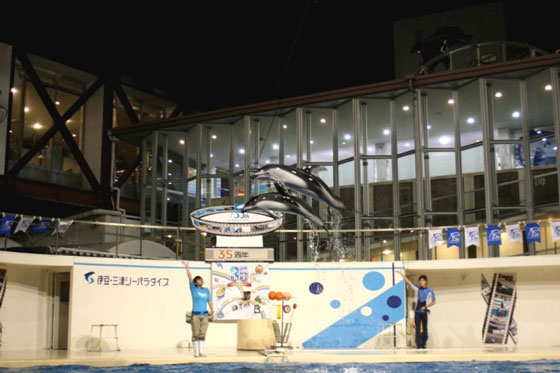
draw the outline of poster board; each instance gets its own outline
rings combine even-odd
[[[263,319],[269,318],[270,314],[270,301],[268,300],[269,284],[269,263],[245,262],[214,262],[211,267],[212,271],[211,275],[212,281],[212,298],[217,320],[230,320]]]

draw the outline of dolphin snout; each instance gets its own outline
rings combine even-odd
[[[266,174],[266,172],[261,170],[256,170],[258,171],[251,172],[251,178],[258,179],[264,177]]]

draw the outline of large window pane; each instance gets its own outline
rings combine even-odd
[[[527,97],[527,119],[529,128],[532,129],[544,131],[553,131],[553,103],[552,86],[550,81],[551,75],[549,70],[546,70],[531,76],[526,79]]]
[[[482,121],[480,111],[480,91],[479,82],[478,80],[460,87],[457,91],[458,93],[458,104],[459,121],[461,141],[462,146],[471,144],[482,141]]]
[[[337,115],[338,133],[338,157],[340,161],[354,156],[354,141],[353,116],[352,101],[349,101],[338,107],[336,111]]]
[[[455,154],[451,152],[432,152],[425,155],[428,157],[429,175],[424,175],[430,178],[431,191],[430,189],[431,200],[426,202],[427,210],[445,212],[456,211],[457,207],[457,192],[455,164]]]
[[[397,152],[400,153],[414,149],[414,116],[413,97],[412,93],[407,93],[395,99],[395,120],[397,131]]]
[[[482,145],[477,147],[468,149],[461,151],[464,197],[464,210],[485,209],[484,165],[483,149]],[[478,219],[484,220],[483,217],[485,216],[484,211],[472,214],[466,214],[465,218],[469,217],[471,223]]]
[[[324,109],[309,108],[305,108],[303,119],[303,135],[302,139],[303,149],[303,161],[320,162],[326,161],[328,162],[333,160],[333,130],[332,109],[328,108]]]
[[[520,86],[519,81],[515,80],[495,79],[490,79],[488,82],[488,88],[489,102],[491,113],[492,135],[493,139],[506,140],[520,139],[522,136],[522,125],[520,95]]]
[[[425,104],[426,113],[424,113],[425,120],[423,124],[426,126],[424,130],[427,138],[427,146],[432,148],[443,147],[453,147],[455,143],[455,123],[453,113],[455,102],[452,96],[452,91],[448,90],[443,90],[427,89],[422,91],[422,97]]]
[[[207,174],[225,174],[229,172],[230,167],[229,163],[230,155],[230,149],[231,129],[230,125],[218,124],[207,124],[202,126],[202,168],[201,172]]]
[[[362,203],[364,214],[373,215],[378,217],[382,216],[391,217],[393,213],[393,201],[392,168],[390,159],[379,159],[373,160],[367,160],[367,167],[362,167],[361,182],[363,187],[366,172],[367,174],[367,189],[363,190],[364,195]],[[366,190],[369,203],[369,205],[366,205]]]
[[[364,136],[364,126],[367,133],[366,149],[363,149],[363,137],[360,141],[360,150],[362,154],[375,155],[391,155],[391,123],[390,100],[384,99],[362,99],[361,102],[361,126],[362,136]]]
[[[524,172],[522,162],[521,154],[523,154],[523,146],[519,144],[494,145],[495,153],[496,176],[498,187],[498,194],[497,198],[498,206],[520,206],[525,203],[524,183]],[[503,216],[502,211],[499,216]]]
[[[297,164],[297,138],[295,108],[288,113],[281,117],[280,121],[281,129],[284,139],[284,158],[283,163],[287,165],[293,165]]]

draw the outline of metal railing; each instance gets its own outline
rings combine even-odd
[[[419,74],[426,74],[444,71],[448,71],[478,66],[494,63],[546,55],[550,53],[542,49],[530,45],[517,42],[503,41],[493,41],[471,44],[448,51],[429,60],[421,64]]]

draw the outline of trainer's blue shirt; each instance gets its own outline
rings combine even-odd
[[[189,282],[192,298],[193,312],[198,312],[205,313],[207,312],[207,308],[206,304],[211,300],[210,295],[209,289],[204,287],[200,288],[195,286],[194,282]]]
[[[416,293],[417,295],[417,304],[420,305],[424,306],[429,303],[433,302],[436,300],[435,295],[432,289],[428,288],[421,288],[420,286],[416,285],[412,285],[412,287]],[[426,312],[426,310],[420,310],[418,309],[414,311],[417,312]]]

